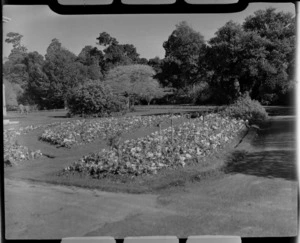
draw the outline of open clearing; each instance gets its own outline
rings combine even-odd
[[[24,136],[19,142],[33,147],[39,145],[41,150],[56,154],[57,158],[32,161],[15,168],[8,168],[5,172],[5,197],[6,239],[59,239],[63,237],[76,236],[108,235],[118,238],[127,236],[150,235],[175,235],[181,238],[185,238],[190,235],[209,234],[239,235],[243,237],[260,236],[295,236],[297,232],[297,183],[296,173],[294,116],[284,116],[282,117],[272,117],[269,124],[264,130],[258,131],[258,135],[252,140],[249,136],[234,150],[228,150],[226,156],[219,155],[221,159],[226,161],[227,165],[222,171],[205,179],[200,178],[193,181],[186,181],[170,184],[161,190],[146,194],[141,191],[137,194],[106,192],[100,190],[50,184],[44,182],[53,180],[57,168],[69,164],[71,159],[77,158],[87,148],[81,146],[73,150],[59,149],[45,143],[33,141],[34,132]],[[39,116],[40,122],[60,119],[64,120],[63,115],[57,113],[51,118],[47,112],[44,117]],[[36,118],[30,115],[19,124],[32,123]],[[98,142],[85,146],[106,147],[105,143]],[[116,191],[115,187],[110,191]]]

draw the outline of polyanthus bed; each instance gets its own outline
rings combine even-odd
[[[111,118],[104,118],[89,120],[78,120],[63,122],[58,125],[45,130],[40,137],[40,139],[49,143],[63,147],[67,147],[69,148],[73,145],[77,145],[89,143],[93,141],[98,138],[105,139],[110,136],[114,136],[116,134],[120,132],[124,133],[129,132],[142,127],[146,127],[153,126],[168,120],[170,117],[170,115],[161,115],[157,116],[135,116],[131,117]],[[175,119],[182,117],[178,115],[172,118]]]
[[[16,137],[22,135],[27,134],[27,133],[36,129],[49,127],[57,125],[59,123],[51,123],[53,124],[39,125],[32,125],[24,127],[4,129],[4,163],[6,166],[10,166],[15,165],[19,162],[33,159],[38,158],[42,156],[42,154],[40,150],[32,151],[25,146],[23,146],[19,145],[17,141],[15,139]]]
[[[221,147],[244,129],[246,128],[246,122],[242,120],[238,120],[220,116],[216,114],[210,114],[205,117],[201,117],[184,123],[175,127],[170,127],[159,132],[155,132],[148,136],[142,138],[127,140],[117,146],[110,149],[104,149],[99,152],[90,154],[82,157],[82,158],[63,170],[63,173],[76,172],[82,172],[87,173],[94,177],[103,177],[109,174],[129,174],[136,175],[157,173],[157,171],[163,168],[170,167],[184,166],[189,163],[201,163],[202,158],[213,152],[216,148]]]

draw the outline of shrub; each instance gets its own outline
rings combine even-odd
[[[234,103],[228,106],[222,111],[221,112],[222,114],[227,116],[239,119],[248,120],[249,124],[260,123],[267,119],[268,115],[266,111],[262,105],[257,101],[256,100],[252,100],[248,94],[247,93],[237,99]]]
[[[123,97],[117,96],[112,93],[109,87],[98,81],[87,81],[86,83],[75,88],[70,92],[67,98],[68,107],[70,116],[78,115],[91,116],[103,117],[112,115],[115,113],[120,113],[124,114],[127,108],[126,103],[126,99]]]
[[[205,104],[209,101],[213,94],[211,88],[207,82],[202,82],[198,84],[197,84],[193,90],[192,92],[193,98],[193,103],[196,104],[201,104],[199,105]]]
[[[16,105],[8,105],[10,104],[6,105],[6,110],[9,111],[18,111],[19,109],[20,108]]]

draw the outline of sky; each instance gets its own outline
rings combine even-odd
[[[105,31],[118,40],[120,44],[132,44],[136,47],[140,57],[144,57],[148,59],[157,56],[163,58],[165,54],[163,47],[163,42],[167,40],[177,24],[182,21],[187,21],[191,27],[202,34],[205,40],[209,40],[219,28],[223,26],[227,21],[232,20],[242,24],[245,18],[260,9],[265,9],[271,6],[280,11],[295,13],[295,6],[291,3],[250,3],[247,9],[241,12],[236,13],[216,14],[159,14],[115,15],[71,15],[68,16],[55,14],[48,6],[38,5],[25,6],[7,5],[3,5],[3,16],[7,17],[11,19],[8,23],[3,23],[3,42],[7,33],[12,32],[16,32],[23,35],[22,42],[28,49],[28,51],[36,51],[44,55],[52,39],[57,38],[61,42],[63,46],[77,55],[79,54],[83,47],[87,45],[96,46],[101,49],[96,43],[96,39],[101,32]],[[12,47],[6,43],[3,43],[3,57],[8,57]],[[196,0],[190,0],[190,2],[196,2]]]

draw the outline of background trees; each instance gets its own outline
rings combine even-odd
[[[114,93],[120,94],[132,99],[131,105],[133,105],[137,98],[144,98],[150,103],[153,98],[161,96],[163,89],[159,87],[159,83],[152,77],[156,74],[152,67],[147,65],[135,64],[133,65],[119,66],[114,68],[110,70],[105,79],[105,83],[110,86],[111,86]]]
[[[87,46],[85,46],[81,51],[77,57],[77,61],[84,65],[87,69],[87,78],[93,80],[99,80],[103,78],[104,70],[105,72],[104,56],[101,50],[98,50],[97,47]]]
[[[200,63],[205,63],[206,70],[211,72],[211,76],[209,82],[212,88],[218,94],[220,103],[227,103],[236,98],[236,91],[244,92],[248,91],[251,97],[260,101],[264,104],[278,104],[285,94],[291,89],[294,82],[293,77],[293,68],[295,49],[294,50],[295,36],[295,27],[294,20],[291,14],[282,12],[276,13],[274,8],[270,8],[255,12],[253,16],[248,16],[242,26],[230,21],[218,30],[210,41],[204,59],[200,60]]]
[[[204,44],[204,40],[203,36],[192,28],[184,21],[176,25],[176,29],[172,32],[167,41],[162,44],[166,52],[165,57],[161,65],[161,72],[159,76],[160,81],[166,86],[171,86],[175,88],[185,88],[189,85],[193,84],[197,82],[198,66],[198,61],[202,45]]]
[[[255,33],[262,38],[268,41],[265,46],[266,50],[266,55],[264,67],[264,80],[258,88],[257,86],[257,98],[267,104],[279,102],[288,91],[293,87],[294,79],[294,73],[295,45],[295,17],[290,13],[278,12],[273,8],[267,8],[269,9],[256,11],[254,15],[248,16],[243,24],[243,28],[247,32]]]
[[[68,95],[79,87],[84,87],[85,83],[90,81],[103,82],[112,87],[115,92],[120,93],[132,99],[132,104],[138,99],[142,99],[149,103],[154,99],[166,95],[165,89],[172,89],[173,99],[176,103],[219,104],[226,104],[234,102],[241,94],[248,92],[252,99],[256,99],[265,105],[280,105],[287,104],[291,101],[295,83],[295,17],[290,13],[276,12],[274,8],[262,9],[245,18],[245,21],[241,24],[230,21],[221,26],[210,40],[204,41],[203,36],[184,21],[177,24],[163,45],[165,52],[165,58],[154,57],[148,60],[140,57],[134,45],[130,44],[120,44],[118,40],[106,32],[100,33],[97,39],[98,47],[84,46],[78,56],[63,47],[58,39],[53,39],[49,45],[45,57],[37,52],[28,52],[27,48],[22,44],[22,35],[14,32],[9,32],[4,40],[13,47],[7,61],[3,65],[3,74],[7,88],[7,103],[14,105],[19,103],[36,105],[40,108],[63,108],[66,103]],[[170,103],[172,94],[165,100]]]
[[[47,50],[45,57],[45,64],[43,70],[47,76],[47,80],[44,80],[44,83],[47,87],[47,97],[44,99],[47,100],[47,108],[63,108],[66,100],[67,95],[70,90],[78,85],[83,83],[87,76],[87,70],[85,66],[79,62],[76,62],[76,55],[66,49],[62,47],[61,43],[57,39],[53,39]]]
[[[105,71],[108,71],[110,69],[119,65],[128,65],[137,63],[145,61],[140,59],[135,47],[131,44],[119,44],[119,43],[115,38],[110,36],[107,32],[104,32],[100,33],[98,38],[95,38],[98,40],[98,44],[101,46],[106,47],[103,49],[104,55],[103,59],[105,63],[104,68]]]

